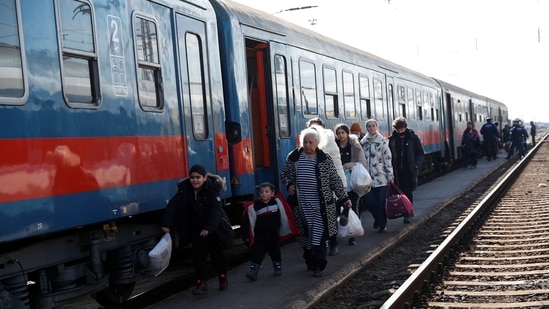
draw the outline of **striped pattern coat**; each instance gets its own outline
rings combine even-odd
[[[337,234],[336,202],[334,197],[334,193],[341,202],[347,201],[348,199],[344,185],[338,173],[335,165],[330,155],[317,148],[317,162],[315,175],[310,175],[310,177],[316,177],[318,184],[318,195],[320,198],[320,208],[324,223],[326,228],[324,232],[327,237]],[[302,147],[293,151],[288,155],[285,163],[281,170],[281,180],[287,189],[292,185],[296,185],[296,179],[297,163],[302,152],[304,152]],[[294,217],[298,231],[298,235],[306,235],[305,228],[299,203],[292,203]]]

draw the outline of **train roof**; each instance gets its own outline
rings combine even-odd
[[[444,92],[445,91],[450,91],[457,92],[462,94],[473,98],[475,97],[479,99],[483,99],[483,100],[488,102],[491,104],[502,106],[506,108],[506,105],[503,103],[494,99],[484,96],[462,88],[436,78],[434,78],[442,87]]]
[[[259,30],[268,32],[272,34],[271,40],[280,42],[285,44],[289,44],[314,52],[322,51],[322,54],[339,59],[358,66],[367,66],[367,61],[374,64],[379,71],[390,71],[404,79],[419,78],[423,82],[430,81],[434,86],[436,83],[431,77],[357,48],[351,46],[313,31],[284,20],[273,15],[244,5],[230,0],[210,0],[216,10],[219,25],[228,23],[241,26],[244,32],[249,34]]]

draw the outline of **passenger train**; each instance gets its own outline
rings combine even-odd
[[[427,155],[422,172],[459,162],[461,135],[469,119],[479,128],[489,116],[500,123],[508,122],[508,110],[502,103],[427,76],[266,14],[227,0],[61,0],[39,1],[0,0],[0,182],[0,308],[49,308],[77,296],[91,294],[103,305],[119,304],[129,297],[137,281],[150,276],[147,255],[161,235],[158,216],[176,191],[176,181],[187,176],[189,165],[200,164],[228,181],[221,198],[236,224],[241,203],[255,197],[257,184],[269,180],[285,193],[277,174],[288,153],[297,146],[300,132],[309,118],[321,117],[331,129],[338,123],[364,122],[374,117],[387,137],[391,132],[391,120],[402,114],[422,140]]]

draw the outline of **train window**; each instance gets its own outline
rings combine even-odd
[[[408,109],[409,113],[407,118],[411,119],[415,119],[416,118],[415,113],[416,109],[415,107],[414,92],[413,88],[407,88],[407,96],[408,94],[407,101]]]
[[[22,61],[20,38],[16,5],[14,0],[5,0],[1,2],[2,9],[0,12],[0,20],[3,20],[0,24],[0,49],[0,71],[4,73],[0,75],[0,97],[22,98],[24,94],[24,87]]]
[[[423,91],[423,101],[425,104],[425,109],[424,107],[425,113],[425,119],[430,120],[428,119],[432,119],[432,118],[430,114],[429,107],[429,96],[427,91]]]
[[[196,139],[206,139],[208,136],[207,124],[206,93],[205,89],[204,68],[202,64],[202,59],[204,57],[200,39],[196,34],[188,33],[186,35],[187,72],[189,81],[189,87],[191,106],[191,111],[193,127],[193,132]]]
[[[384,114],[383,101],[383,86],[381,81],[379,80],[374,79],[373,84],[374,82],[374,96],[375,114],[377,119],[381,119],[386,118]]]
[[[313,63],[301,60],[300,61],[300,74],[301,90],[302,106],[304,114],[313,115],[318,114],[317,91],[316,80],[315,66]]]
[[[62,70],[64,94],[69,103],[98,104],[99,94],[99,82],[97,58],[94,35],[93,22],[93,12],[91,6],[83,1],[67,0],[59,0],[58,5],[60,19],[62,54]]]
[[[405,98],[405,87],[403,86],[399,86],[397,87],[398,95],[398,102],[402,104],[404,104],[406,103]]]
[[[323,72],[324,76],[325,102],[325,109],[326,117],[331,118],[337,118],[339,115],[338,110],[339,110],[338,106],[337,83],[336,70],[331,68],[324,68]]]
[[[389,83],[388,86],[388,105],[390,108],[394,110],[394,91],[393,84]],[[406,115],[403,114],[404,118]]]
[[[134,39],[136,43],[137,65],[137,80],[139,101],[142,107],[146,110],[157,110],[162,107],[163,98],[161,88],[162,81],[159,54],[157,25],[151,20],[136,16],[134,20]]]
[[[372,118],[372,110],[370,98],[369,84],[369,80],[367,77],[363,76],[359,76],[360,98],[360,112],[363,119],[368,119]]]
[[[417,114],[418,120],[423,120],[424,117],[423,112],[423,99],[422,94],[420,90],[416,90],[416,98]]]
[[[275,55],[274,61],[275,71],[276,97],[278,116],[279,133],[281,138],[286,138],[290,136],[290,125],[289,106],[288,101],[289,97],[288,92],[288,85],[287,66],[285,57],[279,55]]]
[[[347,72],[343,72],[343,86],[344,98],[345,118],[355,118],[356,116],[355,94],[354,85],[354,77],[352,73]]]

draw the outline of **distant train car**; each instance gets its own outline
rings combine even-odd
[[[164,208],[176,189],[176,181],[186,176],[189,165],[201,163],[210,171],[229,179],[228,144],[225,135],[222,89],[215,13],[208,1],[150,1],[70,0],[36,1],[2,0],[0,22],[0,149],[0,256],[0,303],[5,305],[11,297],[15,304],[52,309],[56,303],[80,295],[94,293],[97,299],[107,305],[125,300],[130,294],[136,281],[145,274],[147,259],[143,258],[156,242],[160,229],[155,212]],[[224,197],[231,195],[229,186],[223,193]]]
[[[500,124],[507,121],[508,117],[507,107],[502,103],[485,97],[446,82],[436,79],[440,85],[443,95],[445,110],[448,111],[445,120],[446,124],[445,128],[446,140],[448,144],[449,154],[447,161],[461,160],[461,141],[463,133],[467,126],[467,121],[472,121],[474,126],[479,132],[488,117],[492,117],[492,122]],[[501,133],[502,124],[497,127]]]
[[[278,171],[284,162],[287,154],[296,147],[299,134],[308,119],[321,117],[331,130],[338,122],[350,124],[357,122],[364,126],[366,119],[373,118],[378,120],[382,132],[387,136],[392,132],[391,123],[396,116],[403,115],[408,118],[410,128],[416,131],[422,140],[428,154],[424,170],[428,170],[444,151],[443,123],[440,116],[442,111],[440,86],[431,78],[346,45],[267,14],[230,1],[212,0],[218,20],[227,123],[239,129],[240,134],[231,145],[231,182],[233,195],[254,195],[254,184],[266,181],[279,183]]]

